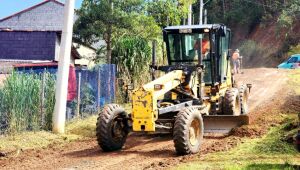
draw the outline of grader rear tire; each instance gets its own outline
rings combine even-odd
[[[174,124],[173,139],[175,148],[178,155],[194,154],[195,153],[199,152],[201,144],[203,137],[204,129],[202,116],[200,111],[195,108],[191,107],[187,107],[182,110],[178,113]]]
[[[224,104],[224,108],[223,113],[225,115],[240,115],[241,113],[241,104],[240,97],[238,89],[234,88],[230,88],[232,89],[228,89],[225,94]]]
[[[107,152],[110,151],[121,150],[125,142],[129,131],[128,132],[127,119],[126,121],[127,114],[123,108],[116,104],[109,104],[105,106],[103,110],[99,115],[98,120],[97,118],[96,131],[97,141],[102,150]]]
[[[246,85],[242,85],[239,89],[239,93],[241,102],[241,114],[244,115],[248,114],[248,102],[249,90],[247,86]]]

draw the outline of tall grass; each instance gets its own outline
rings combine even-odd
[[[55,76],[50,74],[51,73],[44,73],[45,83],[44,95],[45,97],[45,103],[43,107],[45,109],[45,113],[44,122],[45,122],[43,128],[44,130],[48,130],[52,129],[52,114],[54,110],[55,100]]]
[[[0,114],[2,126],[2,132],[12,133],[29,130],[33,130],[34,131],[42,129],[47,129],[51,128],[51,115],[53,110],[54,104],[54,77],[48,73],[38,74],[31,73],[31,74],[11,72],[13,73],[5,80],[3,85],[0,89]],[[45,98],[43,99],[42,91],[44,93]],[[43,77],[45,82],[43,85]]]

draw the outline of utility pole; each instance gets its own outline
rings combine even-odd
[[[199,25],[202,25],[203,23],[203,7],[204,5],[203,0],[199,0]]]
[[[188,25],[192,25],[192,4],[190,4],[189,7],[188,20]]]
[[[204,12],[204,24],[207,24],[207,9],[205,9]]]
[[[52,129],[54,133],[61,133],[61,134],[65,132],[66,107],[67,96],[68,90],[68,82],[70,62],[71,48],[72,42],[73,26],[74,10],[75,0],[67,0],[65,1],[64,12],[64,21],[61,42],[61,46],[59,55],[58,68],[56,87],[55,100],[56,98],[55,105],[53,116],[53,129]]]

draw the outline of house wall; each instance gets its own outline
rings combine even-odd
[[[28,30],[49,31],[61,31],[63,27],[63,20],[64,6],[56,2],[50,1],[46,3],[45,3],[30,10],[7,19],[0,21],[0,28],[9,28],[12,30]]]
[[[6,31],[0,32],[0,59],[19,60],[45,60],[58,61],[59,57],[60,45],[60,36],[58,36],[57,32],[61,32],[63,28],[64,10],[64,4],[58,1],[52,0],[48,0],[34,6],[28,9],[22,11],[9,17],[0,20],[0,30],[9,30],[13,32]],[[71,56],[71,63],[74,64],[75,60],[73,56]],[[74,21],[75,21],[77,17],[75,14]]]
[[[60,48],[61,38],[60,37],[56,36],[55,47],[55,59],[53,60],[58,61],[59,59]]]
[[[13,32],[0,32],[0,59],[19,60],[55,60],[55,52],[56,32],[33,32],[15,31]]]
[[[58,61],[57,62],[59,61],[59,56],[61,48],[61,36],[57,35],[56,37],[55,46],[55,56],[54,61]],[[71,53],[70,57],[71,56],[70,60],[70,64],[74,65],[75,64],[75,60],[74,55],[73,57]]]

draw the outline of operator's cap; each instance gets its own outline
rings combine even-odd
[[[237,49],[234,51],[239,53],[239,49]]]

